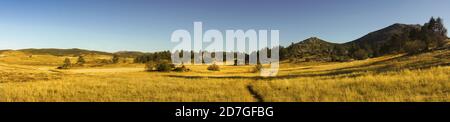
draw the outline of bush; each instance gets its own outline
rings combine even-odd
[[[107,59],[96,59],[93,61],[95,65],[101,66],[102,65],[111,64],[112,63],[111,60]]]
[[[213,64],[207,67],[207,69],[211,71],[220,71],[220,67],[216,64]]]
[[[414,54],[424,51],[426,48],[426,44],[424,42],[417,40],[413,41],[409,41],[405,43],[404,48],[406,52],[410,54]]]
[[[254,73],[260,72],[263,67],[261,64],[257,64],[257,66],[256,64],[253,70]]]
[[[331,58],[332,61],[337,62],[347,62],[351,60],[351,58],[347,56],[342,56],[332,55]]]
[[[185,65],[180,66],[182,67],[177,67],[172,71],[181,72],[187,72],[191,70],[188,68],[187,69]]]
[[[168,62],[162,62],[156,65],[156,70],[162,72],[167,72],[172,70],[175,66],[172,64]]]
[[[65,58],[64,62],[62,66],[57,67],[57,69],[68,69],[72,66],[71,62],[69,58]]]
[[[113,58],[111,59],[112,61],[112,63],[117,64],[115,63],[119,63],[119,56],[117,55],[113,55]]]
[[[85,60],[83,56],[79,56],[76,64],[81,65],[85,64],[86,61]]]
[[[156,66],[157,65],[153,62],[147,62],[145,65],[145,71],[154,71]]]
[[[368,57],[368,55],[367,51],[366,51],[363,49],[358,49],[358,50],[354,52],[354,57],[359,60],[367,59]]]

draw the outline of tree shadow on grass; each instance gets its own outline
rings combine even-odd
[[[407,58],[414,55],[404,55],[384,60],[369,63],[360,65],[339,68],[326,70],[314,71],[306,72],[308,73],[283,75],[270,77],[254,76],[191,76],[173,75],[169,75],[169,77],[185,78],[190,79],[212,78],[221,79],[239,79],[262,80],[285,79],[289,79],[303,77],[323,77],[323,79],[330,79],[346,77],[349,78],[361,76],[365,74],[365,72],[369,71],[375,74],[379,74],[387,72],[398,71],[405,69],[415,70],[418,69],[427,69],[432,67],[441,66],[450,66],[450,62],[446,62],[445,60],[437,59],[439,60],[414,61],[407,63],[403,65],[399,66],[395,63],[396,61],[409,60],[412,60]],[[282,70],[285,71],[291,71],[289,70]],[[304,68],[299,68],[302,69]]]
[[[239,79],[258,80],[268,80],[285,79],[289,79],[303,77],[317,77],[330,76],[327,78],[337,78],[336,75],[346,74],[350,75],[340,76],[343,77],[356,77],[362,75],[360,74],[349,74],[351,72],[331,72],[333,73],[315,74],[301,74],[287,75],[273,76],[269,77],[261,76],[193,76],[175,75],[166,75],[169,77],[179,78],[192,79],[205,79],[209,78],[216,79]]]

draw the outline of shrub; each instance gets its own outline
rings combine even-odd
[[[253,67],[253,72],[255,73],[260,72],[263,67],[262,65],[258,63],[259,64],[255,65],[254,69]]]
[[[153,62],[147,62],[145,65],[145,71],[151,71],[155,70],[156,64]]]
[[[113,58],[111,59],[112,63],[117,64],[115,63],[119,63],[119,56],[117,55],[113,55]]]
[[[183,66],[177,67],[172,71],[181,72],[187,72],[191,70],[188,68],[187,69],[185,65],[181,65]]]
[[[404,48],[407,53],[411,54],[415,54],[421,52],[426,49],[426,44],[424,42],[417,40],[413,41],[409,41],[405,43]]]
[[[367,59],[369,55],[368,55],[367,51],[366,51],[363,49],[358,49],[358,50],[354,52],[354,57],[359,60]]]
[[[165,62],[160,62],[160,63],[156,65],[156,70],[162,72],[167,72],[172,70],[172,68],[176,67],[172,64],[168,62],[164,61]]]
[[[347,62],[351,60],[351,58],[347,56],[344,56],[332,55],[331,58],[332,61],[337,62]]]
[[[97,64],[111,64],[112,63],[111,60],[105,59],[96,59],[95,62]]]
[[[220,71],[220,67],[216,64],[213,64],[207,67],[207,69],[211,71]]]
[[[83,56],[79,56],[76,64],[82,65],[86,62]]]
[[[71,62],[69,58],[65,58],[63,65],[58,67],[58,69],[69,69],[71,66]]]

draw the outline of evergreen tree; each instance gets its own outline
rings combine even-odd
[[[83,56],[79,56],[77,62],[77,64],[82,65],[85,63],[85,60]]]
[[[405,43],[404,48],[405,51],[410,54],[414,54],[422,52],[426,47],[425,46],[424,42],[423,42],[419,40],[415,40],[413,41],[409,41]]]
[[[359,60],[367,59],[369,55],[368,54],[366,50],[362,49],[359,49],[354,52],[354,57]]]
[[[71,66],[71,62],[69,58],[65,58],[65,59],[62,66],[58,67],[58,69],[69,69]]]
[[[114,63],[118,63],[119,61],[119,56],[117,55],[113,55],[112,62]]]
[[[428,23],[425,23],[421,30],[421,39],[425,42],[427,49],[431,49],[442,46],[447,38],[446,33],[447,35],[447,31],[443,24],[443,20],[440,18],[435,19],[433,16],[429,21]]]

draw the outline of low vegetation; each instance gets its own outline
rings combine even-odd
[[[218,65],[214,63],[214,64],[211,65],[207,67],[208,70],[213,71],[220,71],[220,69],[219,65]]]
[[[156,65],[156,70],[162,72],[166,72],[170,71],[174,68],[175,68],[174,64],[169,63],[171,62],[165,61],[163,61],[159,63]]]
[[[4,64],[0,64],[0,97],[0,101],[114,101],[249,101],[374,101],[450,101],[449,91],[450,87],[450,50],[438,50],[432,52],[409,55],[402,54],[398,55],[392,55],[349,62],[338,63],[334,62],[323,63],[319,62],[313,63],[281,63],[279,75],[274,78],[259,78],[258,74],[251,72],[256,66],[221,66],[220,72],[211,72],[207,70],[208,65],[186,65],[192,70],[188,72],[145,72],[142,68],[144,64],[134,67],[130,66],[95,68],[88,67],[64,70],[55,70],[51,67]],[[254,98],[256,93],[259,98]]]
[[[59,65],[58,69],[68,69],[72,67],[72,64],[69,58],[67,58],[63,61],[65,62],[60,66]]]
[[[435,101],[450,101],[450,67],[437,67],[421,70],[412,70],[406,69],[398,71],[392,71],[380,73],[374,72],[373,71],[349,73],[329,72],[324,74],[340,74],[338,75],[328,75],[312,74],[308,77],[295,77],[287,79],[260,80],[251,84],[257,93],[261,95],[265,101],[274,101],[272,102],[286,101],[321,102],[326,101],[363,102],[386,101],[396,102],[403,101]]]
[[[255,73],[257,73],[261,71],[263,67],[259,62],[257,65],[256,64],[252,71]]]
[[[180,65],[182,66],[177,67],[174,69],[173,70],[173,71],[180,72],[187,72],[191,70],[184,65]]]

